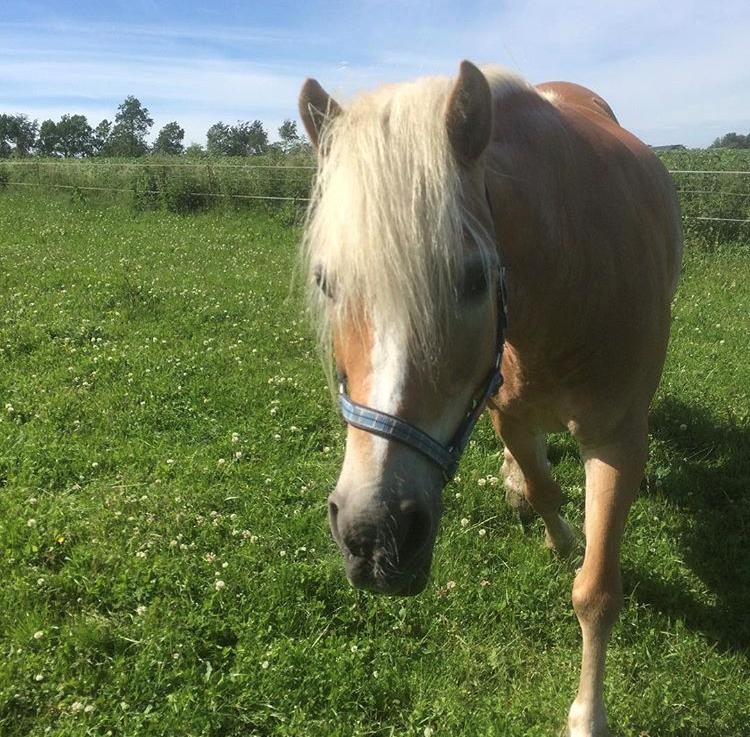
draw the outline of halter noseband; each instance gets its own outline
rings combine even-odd
[[[354,402],[348,394],[345,376],[338,375],[340,411],[345,422],[357,428],[389,440],[396,440],[421,453],[441,469],[446,482],[452,479],[471,434],[486,404],[502,385],[501,367],[507,322],[505,290],[505,269],[500,267],[497,276],[497,292],[498,310],[495,360],[491,371],[484,383],[481,395],[473,399],[470,407],[449,443],[444,445],[424,431],[400,418]]]

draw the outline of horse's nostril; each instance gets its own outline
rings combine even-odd
[[[376,540],[376,533],[375,529],[368,526],[355,526],[357,527],[347,529],[343,534],[343,543],[351,554],[356,557],[370,559],[372,556]]]
[[[329,523],[334,540],[339,540],[340,536],[338,526],[338,519],[339,507],[333,502],[329,500],[328,507]]]
[[[404,531],[400,553],[400,558],[404,563],[409,561],[423,551],[432,533],[432,525],[430,513],[416,502],[410,501],[402,503],[401,508]]]

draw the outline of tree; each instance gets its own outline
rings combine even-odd
[[[266,153],[269,147],[267,134],[260,120],[256,120],[251,123],[246,121],[239,121],[234,125],[230,126],[221,122],[213,125],[207,132],[207,152],[212,155],[245,156]]]
[[[296,122],[286,118],[278,129],[278,133],[280,141],[280,148],[283,153],[289,153],[297,148],[303,142],[298,132]]]
[[[120,156],[141,156],[149,150],[145,138],[153,124],[153,120],[150,116],[148,109],[144,107],[138,99],[133,96],[128,96],[118,107],[118,111],[115,117],[115,123],[107,144],[108,153]]]
[[[84,115],[69,115],[65,114],[57,123],[50,119],[43,121],[39,129],[39,133],[35,143],[35,147],[38,154],[46,156],[53,156],[74,157],[91,155],[94,147],[93,132]]]
[[[58,139],[58,151],[62,156],[67,158],[91,155],[93,151],[93,131],[87,121],[86,117],[82,115],[63,115],[55,127]]]
[[[93,132],[92,139],[93,155],[105,155],[108,151],[108,144],[112,128],[112,123],[106,119],[103,119],[96,127]]]
[[[268,135],[263,126],[262,122],[256,119],[247,127],[243,129],[245,149],[247,154],[252,155],[258,155],[266,153],[269,147],[268,140]]]
[[[197,158],[202,156],[206,153],[203,148],[200,144],[196,143],[192,143],[184,149],[184,155],[192,158]]]
[[[35,146],[37,153],[43,156],[56,156],[58,152],[59,138],[57,131],[57,125],[52,119],[47,119],[42,122],[40,126],[37,141]]]
[[[750,148],[750,133],[746,136],[735,132],[730,132],[721,137],[716,139],[711,145],[710,148],[726,148],[741,149]]]
[[[153,153],[169,155],[178,155],[182,153],[184,149],[183,142],[185,133],[183,128],[175,121],[166,124],[160,131],[152,148]]]
[[[19,114],[15,115],[0,114],[0,157],[6,158],[12,155],[19,157],[28,155],[36,142],[38,126],[36,121],[30,121],[26,115]]]
[[[231,127],[220,121],[210,127],[207,133],[207,153],[210,155],[230,155],[231,143]]]

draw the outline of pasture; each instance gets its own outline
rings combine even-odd
[[[409,599],[378,598],[349,589],[325,519],[325,501],[342,458],[344,430],[326,386],[293,274],[299,233],[291,210],[218,208],[188,216],[98,198],[88,191],[57,196],[9,187],[0,194],[0,734],[6,736],[163,735],[310,735],[547,735],[559,732],[577,683],[581,634],[569,600],[576,561],[558,561],[543,547],[539,522],[525,532],[504,504],[499,448],[486,417],[480,421],[455,480],[444,490],[445,513],[430,584],[421,596]],[[606,700],[615,734],[629,737],[746,736],[750,722],[750,496],[750,372],[747,347],[750,324],[750,228],[721,233],[689,229],[667,366],[651,415],[650,463],[622,545],[626,603],[609,648]],[[554,435],[550,455],[569,498],[565,513],[581,528],[583,472],[570,439]]]

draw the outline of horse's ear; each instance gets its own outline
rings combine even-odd
[[[308,78],[303,85],[299,98],[299,112],[310,140],[315,147],[319,149],[322,131],[326,123],[341,113],[341,109],[337,102],[321,87],[317,80]]]
[[[465,60],[460,63],[459,75],[448,98],[446,113],[446,124],[449,139],[458,158],[466,163],[471,163],[479,157],[489,143],[492,129],[492,96],[488,82],[480,70],[470,62]]]

